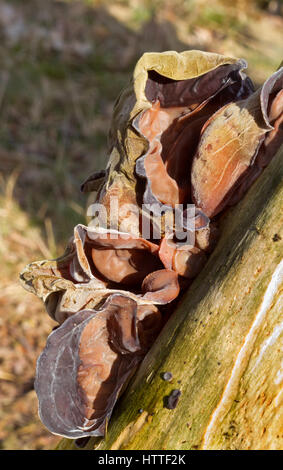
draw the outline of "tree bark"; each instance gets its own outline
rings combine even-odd
[[[200,274],[182,298],[178,306],[142,363],[132,382],[117,404],[110,421],[105,439],[90,439],[86,448],[114,450],[121,449],[163,450],[182,449],[283,449],[283,368],[282,338],[283,334],[282,309],[283,265],[283,222],[282,212],[283,190],[283,146],[269,166],[238,205],[230,209],[222,222],[220,241]],[[168,409],[167,397],[174,388],[182,391],[175,409]],[[75,447],[72,441],[63,438],[58,449],[70,449]],[[172,376],[171,382],[163,379],[164,372],[170,372]]]

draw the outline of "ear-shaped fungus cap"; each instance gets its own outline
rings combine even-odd
[[[104,435],[106,427],[119,393],[122,387],[144,355],[161,328],[161,317],[155,306],[138,307],[135,301],[123,295],[111,295],[100,310],[83,310],[70,317],[58,328],[51,333],[47,341],[46,347],[38,360],[35,387],[39,402],[39,412],[42,421],[51,432],[70,438],[77,438],[87,436],[100,436]]]
[[[185,80],[166,76],[166,67],[161,71],[149,70],[145,88],[145,95],[152,104],[151,108],[144,110],[133,122],[134,127],[142,136],[148,140],[149,148],[143,156],[137,160],[136,167],[137,174],[146,179],[146,187],[143,199],[145,203],[158,203],[172,206],[175,204],[187,202],[190,197],[190,173],[191,163],[199,140],[201,128],[213,113],[225,104],[233,100],[247,97],[253,90],[251,82],[241,70],[246,67],[245,61],[241,60],[231,63],[214,62],[215,58],[204,55],[198,57],[201,62],[207,61],[207,67],[195,75],[191,73],[184,74]]]
[[[260,174],[263,167],[267,165],[282,141],[282,126],[283,98],[282,92],[283,84],[283,67],[270,77],[261,88],[246,99],[228,104],[215,113],[204,125],[199,145],[192,166],[192,184],[193,200],[204,212],[207,216],[212,217],[221,211],[230,202],[240,199],[251,184]],[[272,152],[264,142],[268,137],[268,133],[272,133]]]

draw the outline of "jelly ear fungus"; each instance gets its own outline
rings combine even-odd
[[[254,91],[252,82],[244,73],[246,61],[199,51],[188,51],[179,54],[175,52],[145,54],[137,64],[131,84],[122,92],[115,105],[110,133],[110,157],[106,169],[92,174],[81,187],[84,192],[95,191],[95,200],[107,210],[104,227],[77,225],[64,256],[56,260],[30,263],[21,274],[24,287],[42,298],[48,312],[60,325],[48,338],[46,347],[38,360],[35,386],[39,401],[40,418],[51,432],[70,438],[104,435],[116,401],[122,389],[158,335],[170,310],[169,306],[202,270],[218,239],[217,220],[229,206],[236,203],[268,164],[282,142],[283,68],[274,73],[259,90]],[[162,213],[174,208],[176,204],[184,204],[182,231],[186,233],[192,231],[186,206],[195,203],[196,210],[193,219],[193,242],[179,243],[175,225],[169,231],[163,224],[159,239],[144,239],[140,225],[144,204],[154,204],[148,216],[153,227]],[[131,204],[136,209],[129,222],[125,214],[115,213],[115,228],[111,217],[110,204],[112,195],[118,198],[119,204]]]
[[[70,438],[77,438],[87,436],[103,436],[120,389],[147,351],[161,324],[157,309],[153,306],[145,310],[137,305],[135,301],[123,295],[114,294],[109,296],[102,308],[98,310],[82,310],[68,318],[60,327],[54,330],[48,338],[46,348],[38,359],[35,386],[39,399],[39,413],[42,421],[51,432]],[[149,318],[154,314],[154,322]]]

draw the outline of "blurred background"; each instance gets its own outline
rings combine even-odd
[[[107,137],[114,101],[121,89],[127,84],[137,60],[144,51],[153,51],[199,49],[245,58],[249,65],[248,72],[258,87],[278,66],[282,60],[283,28],[283,0],[165,0],[75,1],[37,0],[0,0],[0,286],[0,449],[46,449],[54,447],[59,438],[50,434],[37,418],[37,401],[33,386],[36,359],[45,345],[46,338],[54,325],[45,312],[42,303],[34,296],[24,291],[19,285],[18,276],[25,264],[34,260],[52,258],[62,253],[74,225],[84,221],[86,198],[80,192],[80,183],[94,170],[105,167],[107,159]]]

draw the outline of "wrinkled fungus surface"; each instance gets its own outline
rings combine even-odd
[[[89,226],[77,225],[64,255],[57,260],[33,262],[20,274],[24,286],[44,300],[48,314],[60,324],[49,336],[46,347],[38,360],[35,386],[39,402],[40,417],[51,432],[70,438],[80,439],[89,436],[103,436],[117,398],[159,333],[169,312],[168,307],[203,269],[219,235],[217,219],[231,205],[237,203],[273,157],[283,140],[283,68],[278,69],[257,91],[243,71],[246,67],[245,61],[209,53],[190,51],[178,54],[174,52],[144,54],[136,66],[132,83],[120,96],[115,105],[110,133],[110,157],[106,169],[92,174],[82,185],[82,192],[95,191],[95,201],[103,205],[106,211],[98,229],[95,216]],[[179,230],[174,224],[169,230],[165,220],[166,213],[177,204],[184,204],[181,230],[187,235],[185,243],[180,243]],[[145,213],[143,204],[153,204],[153,209],[145,215],[150,229],[160,228],[160,236],[143,237],[141,218]],[[182,392],[173,389],[166,402],[167,408],[174,409]],[[126,210],[111,210],[111,197],[116,198],[121,206],[126,204]],[[186,204],[195,204],[195,215],[190,215]],[[169,372],[163,380],[169,380]]]
[[[98,310],[82,310],[70,317],[58,328],[52,332],[48,339],[46,347],[38,360],[35,387],[36,391],[40,398],[40,417],[45,424],[53,433],[69,437],[100,436],[104,434],[106,426],[119,392],[121,388],[151,344],[152,340],[160,329],[161,321],[158,310],[153,306],[145,310],[134,301],[126,296],[115,294],[108,297],[103,307]]]

